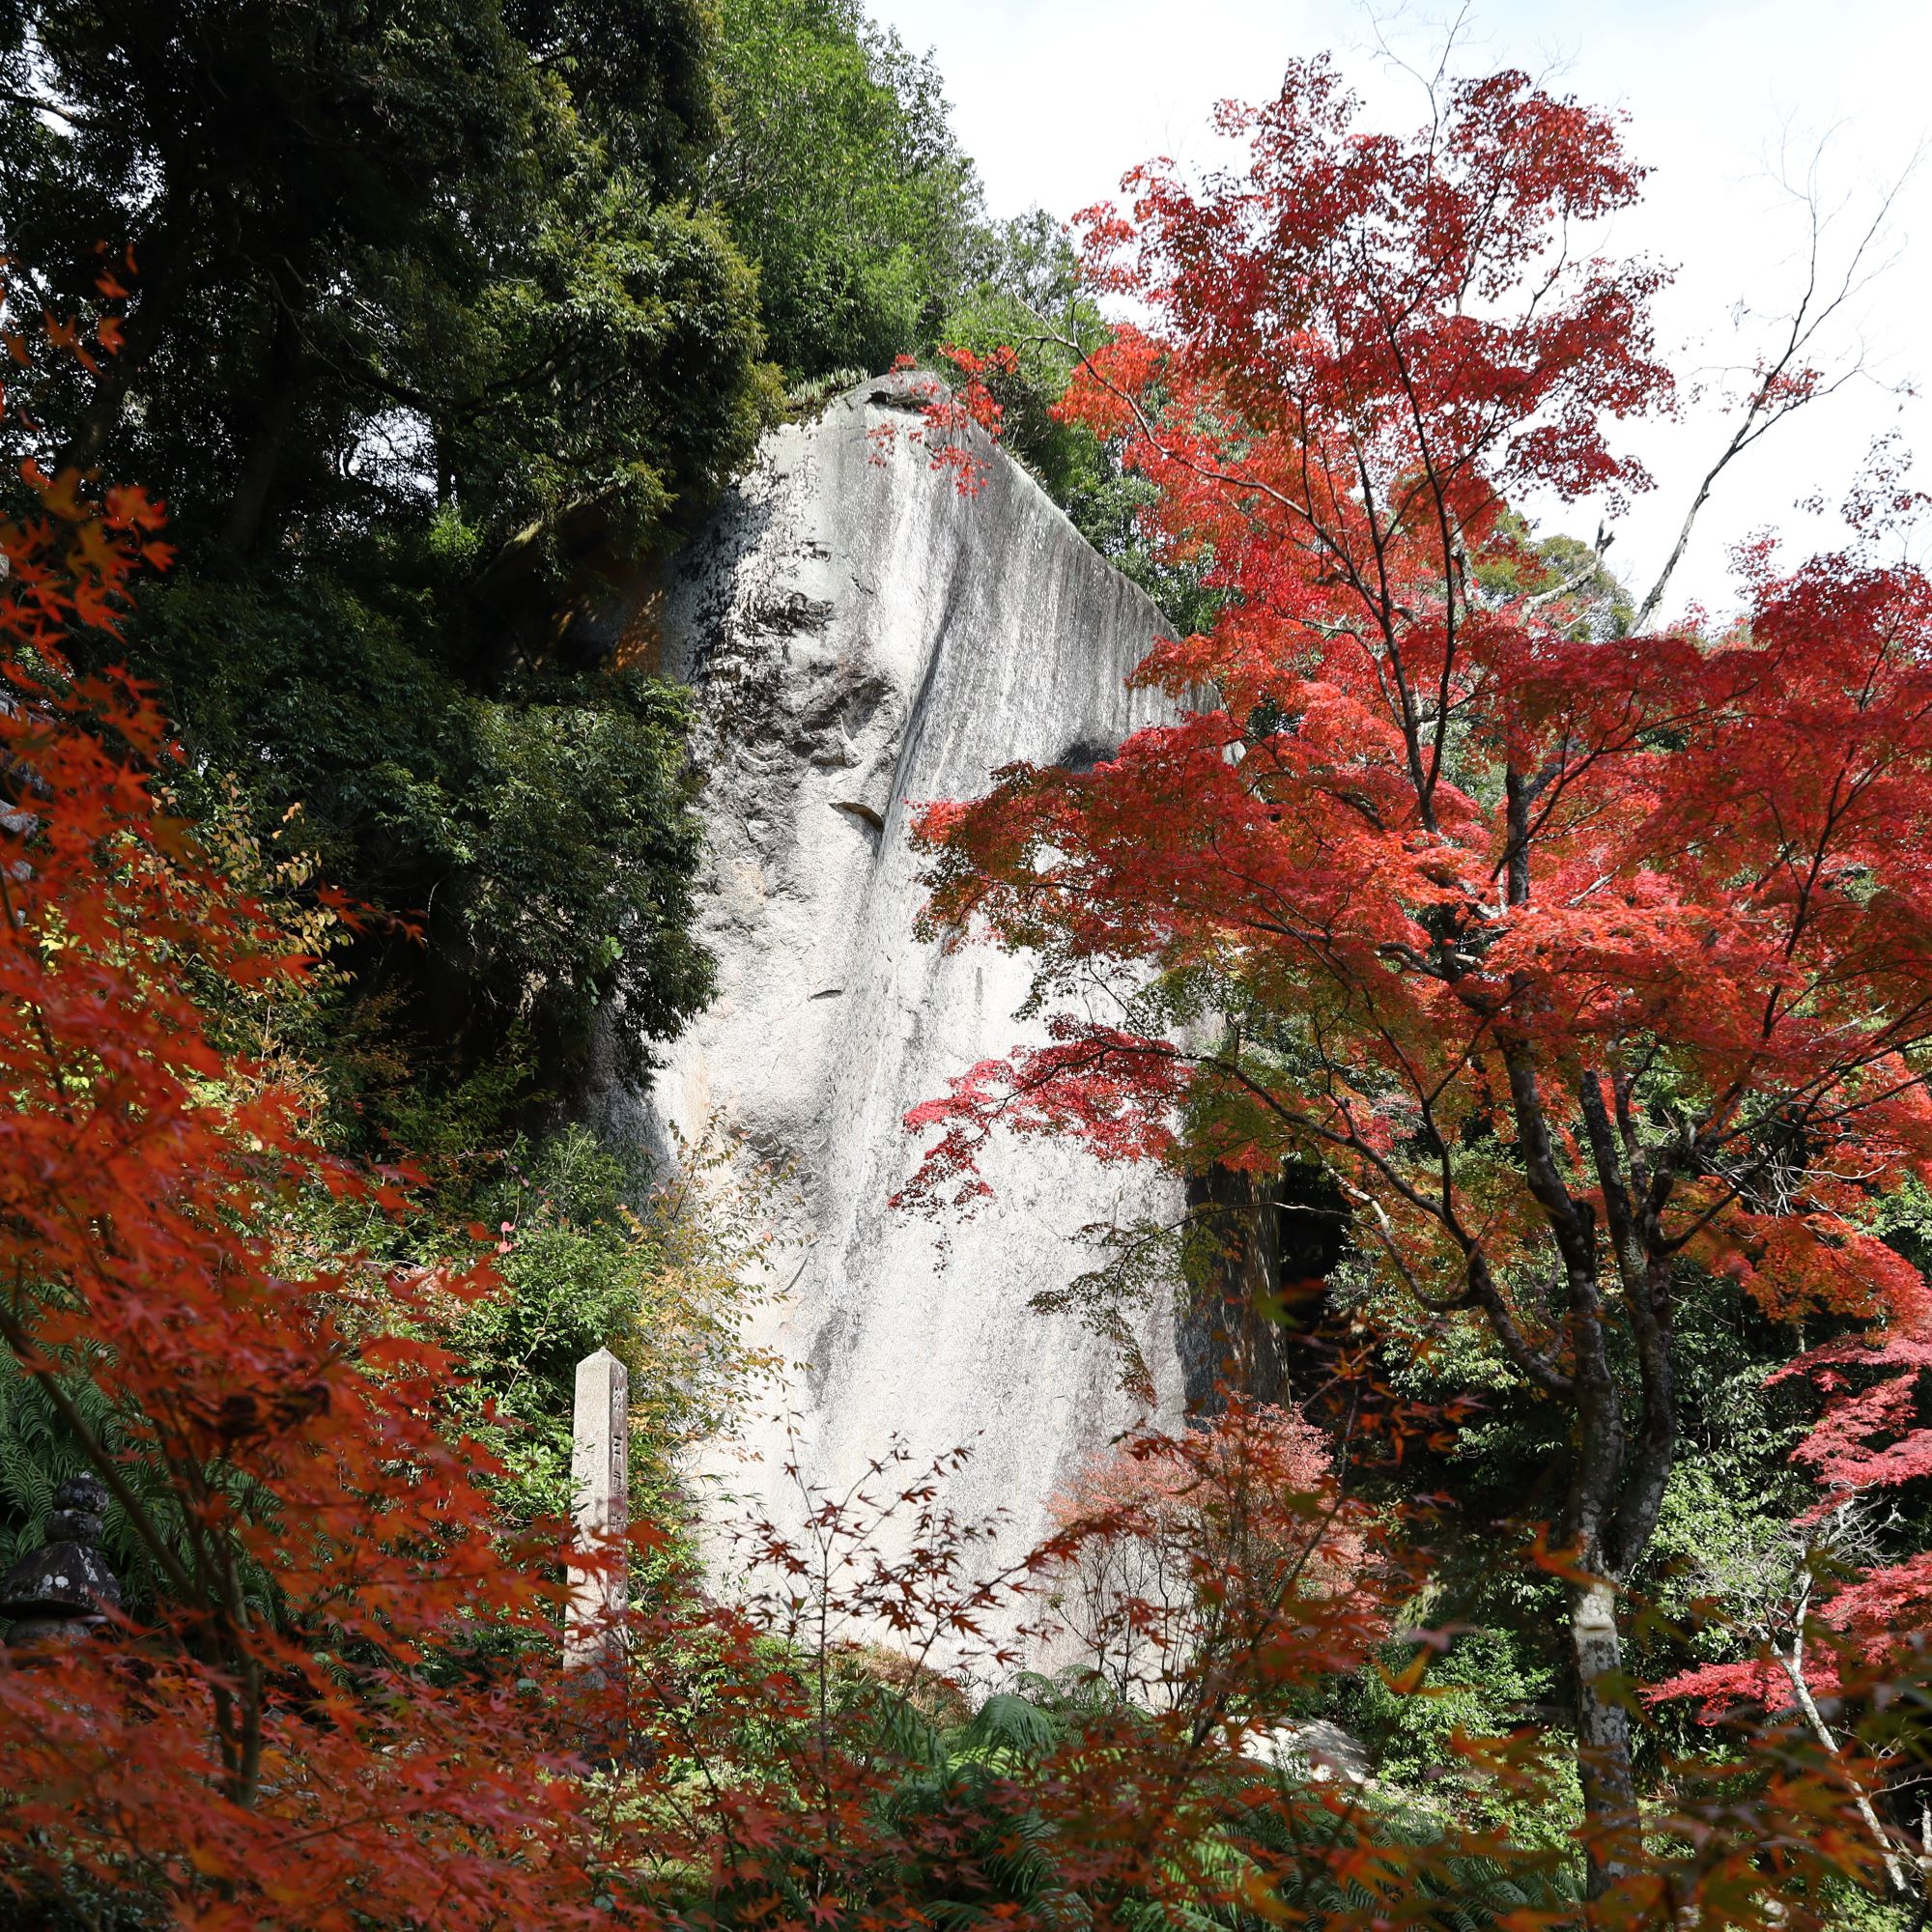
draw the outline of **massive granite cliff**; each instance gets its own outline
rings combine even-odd
[[[1047,1499],[1082,1459],[1137,1419],[1112,1350],[1068,1316],[1036,1313],[1028,1303],[1094,1264],[1083,1227],[1180,1211],[1179,1185],[1156,1174],[1104,1170],[1077,1150],[1037,1143],[996,1149],[986,1168],[996,1200],[948,1234],[887,1207],[915,1159],[900,1118],[972,1063],[1037,1031],[1014,1015],[1030,984],[1027,962],[977,945],[950,952],[914,935],[922,895],[906,835],[915,804],[982,790],[993,768],[1013,759],[1090,765],[1156,713],[1159,701],[1123,684],[1163,622],[1154,605],[1096,554],[1021,468],[968,430],[982,487],[967,496],[932,461],[905,376],[861,384],[807,424],[780,429],[632,622],[633,639],[697,692],[707,848],[698,933],[718,959],[717,998],[674,1046],[650,1090],[622,1109],[665,1156],[717,1120],[794,1177],[776,1271],[787,1286],[755,1337],[791,1365],[783,1389],[749,1426],[740,1455],[713,1457],[712,1473],[753,1508],[794,1517],[788,1426],[808,1483],[840,1492],[896,1438],[922,1459],[971,1445],[949,1500],[966,1515],[1005,1512],[994,1557],[1017,1555],[1043,1528]],[[1165,1410],[1178,1410],[1182,1383],[1171,1310],[1153,1309],[1141,1341]]]

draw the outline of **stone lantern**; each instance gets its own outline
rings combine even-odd
[[[65,1479],[55,1491],[43,1545],[21,1558],[0,1579],[0,1625],[12,1624],[6,1634],[10,1645],[79,1642],[104,1623],[106,1613],[120,1608],[120,1587],[99,1548],[103,1515],[109,1495],[104,1485],[90,1474]]]

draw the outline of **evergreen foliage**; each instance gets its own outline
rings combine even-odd
[[[0,227],[26,293],[55,315],[87,305],[100,263],[93,239],[130,245],[106,303],[124,345],[97,384],[71,363],[27,377],[27,397],[67,457],[146,476],[166,496],[183,563],[145,602],[129,639],[134,667],[159,684],[203,786],[238,780],[264,831],[299,802],[335,882],[421,925],[420,948],[382,935],[359,949],[355,995],[411,1076],[434,1086],[493,1069],[506,1129],[572,1078],[598,1004],[617,999],[631,1038],[665,1037],[705,997],[707,968],[684,933],[696,849],[676,697],[638,674],[610,671],[565,637],[572,582],[595,581],[592,555],[636,555],[719,485],[747,451],[770,399],[753,275],[716,216],[693,206],[696,167],[717,129],[705,14],[670,0],[594,9],[459,0],[434,6],[226,3],[166,10],[104,3],[15,9],[6,42]]]
[[[0,235],[18,316],[95,317],[112,355],[32,357],[12,384],[36,457],[142,475],[166,501],[176,567],[143,584],[125,635],[75,634],[82,664],[125,660],[156,686],[188,758],[168,788],[229,872],[265,894],[329,969],[267,1023],[219,997],[239,1045],[307,1080],[332,1146],[411,1163],[426,1191],[412,1260],[462,1247],[473,1223],[518,1229],[500,1261],[509,1293],[469,1338],[524,1513],[559,1506],[575,1356],[610,1342],[680,1395],[651,1408],[651,1440],[668,1459],[742,1364],[727,1342],[745,1236],[630,1216],[646,1186],[562,1124],[601,1011],[620,1058],[671,1036],[709,994],[710,963],[688,932],[697,842],[682,694],[608,654],[595,620],[620,578],[699,512],[780,406],[778,362],[817,375],[915,350],[958,284],[978,204],[932,71],[847,6],[735,7],[722,21],[695,0],[299,0],[25,1],[0,9]],[[8,1386],[0,1428],[0,1548],[29,1541],[74,1452],[27,1385]],[[324,880],[368,909],[345,924],[316,899]],[[109,1515],[136,1596],[146,1571]],[[298,1244],[346,1234],[324,1217]]]
[[[980,225],[979,192],[971,165],[951,131],[936,68],[868,21],[856,0],[724,0],[718,70],[727,128],[704,173],[705,199],[724,211],[746,256],[756,265],[771,353],[794,381],[851,365],[875,373],[928,342],[961,285]]]
[[[1105,344],[1111,331],[1092,292],[1083,287],[1078,260],[1066,227],[1038,208],[1009,220],[987,224],[979,231],[963,288],[937,332],[938,342],[988,359],[996,349],[1011,349],[1013,366],[989,366],[982,379],[1001,409],[1001,435],[1008,451],[1029,469],[1098,553],[1150,594],[1179,634],[1208,628],[1225,593],[1210,583],[1214,554],[1209,546],[1179,547],[1165,538],[1144,515],[1159,498],[1157,486],[1124,466],[1124,438],[1103,438],[1058,408],[1083,358]]]

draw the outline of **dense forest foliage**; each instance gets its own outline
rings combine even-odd
[[[187,810],[240,809],[258,836],[311,850],[336,886],[425,927],[419,946],[380,931],[357,943],[334,1084],[372,1135],[422,1103],[464,1108],[467,1137],[530,1122],[570,1087],[600,1004],[617,1002],[626,1038],[666,1038],[705,997],[706,966],[683,939],[693,851],[674,692],[605,662],[582,639],[604,570],[676,538],[800,384],[1016,332],[1010,290],[1067,306],[1072,257],[1052,223],[989,226],[929,66],[833,0],[747,0],[713,18],[680,0],[597,6],[213,5],[16,7],[9,26],[0,213],[17,305],[68,316],[105,308],[121,345],[98,384],[74,368],[21,380],[56,461],[107,464],[166,501],[178,567],[146,593],[129,639],[134,668],[157,682],[191,757]],[[1013,441],[1065,497],[1093,497],[1095,525],[1121,517],[1096,450],[1045,419],[1068,363],[1041,368]]]
[[[1923,1925],[1932,1439],[1925,1411],[1926,1121],[1923,582],[1858,550],[1754,588],[1737,635],[1645,639],[1599,547],[1533,535],[1510,493],[1614,481],[1609,427],[1664,395],[1634,269],[1507,335],[1512,280],[1552,218],[1593,219],[1635,193],[1609,128],[1505,75],[1461,95],[1454,170],[1354,134],[1321,70],[1292,72],[1248,186],[1198,201],[1164,177],[1076,244],[1050,214],[990,220],[932,66],[845,0],[0,0],[0,249],[7,298],[1,609],[6,1154],[0,1203],[0,1568],[42,1539],[61,1479],[96,1470],[135,1641],[0,1672],[0,1885],[26,1923],[65,1926],[740,1925]],[[608,652],[601,616],[621,582],[691,529],[767,428],[898,359],[959,351],[985,381],[1006,446],[1175,625],[1151,676],[1224,707],[1094,774],[1022,772],[924,828],[939,918],[991,923],[1071,979],[1124,965],[1140,1030],[1091,1029],[935,1103],[927,1189],[964,1192],[992,1117],[1186,1166],[1209,1210],[1140,1246],[1211,1297],[1265,1249],[1260,1323],[1296,1410],[1231,1399],[1180,1440],[1134,1440],[1060,1501],[1059,1533],[1026,1577],[975,1579],[971,1531],[931,1513],[943,1475],[887,1465],[916,1553],[897,1569],[863,1552],[879,1520],[829,1505],[748,1606],[707,1600],[677,1464],[762,1370],[736,1344],[761,1223],[662,1192],[578,1119],[592,1052],[650,1054],[706,1002],[711,964],[689,933],[699,839],[682,691]],[[639,1457],[631,1676],[586,1689],[554,1676],[555,1518],[567,1504],[571,1369],[601,1344],[632,1364]],[[895,1626],[915,1653],[1049,1605],[1081,1662],[984,1697],[831,1631]],[[1535,876],[1631,882],[1627,900],[1507,952]],[[1830,795],[1829,835],[1790,914],[1793,839],[1758,810]],[[1719,980],[1801,988],[1741,1044]],[[1477,326],[1436,281],[1457,264],[1499,314]],[[1106,288],[1168,332],[1108,325]],[[1452,234],[1465,193],[1506,233]],[[1848,744],[1844,804],[1815,761]]]
[[[984,333],[1008,322],[999,294],[1017,245],[986,223],[931,69],[840,0],[744,0],[715,18],[692,0],[577,5],[108,4],[11,7],[0,23],[0,223],[15,312],[102,317],[118,349],[97,374],[71,361],[19,370],[13,397],[46,467],[101,465],[165,501],[174,567],[141,586],[131,622],[99,650],[155,683],[187,756],[169,792],[308,926],[330,980],[282,1048],[309,1059],[332,1146],[422,1168],[439,1200],[438,1230],[554,1215],[582,1246],[554,1273],[527,1249],[498,1348],[555,1477],[559,1378],[634,1293],[637,1238],[619,1211],[638,1181],[566,1126],[595,1023],[633,1052],[668,1037],[707,997],[710,964],[687,935],[696,844],[679,692],[583,640],[611,569],[675,542],[797,390],[928,351],[968,308]],[[39,1519],[59,1456],[27,1390],[8,1437],[10,1538]],[[315,897],[324,881],[365,910],[339,922]],[[1050,225],[1026,239],[1032,250],[1071,259]],[[515,1338],[544,1336],[541,1363]]]

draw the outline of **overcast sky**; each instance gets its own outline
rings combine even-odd
[[[1803,215],[1775,182],[1780,148],[1801,179],[1825,141],[1820,173],[1829,206],[1844,203],[1828,242],[1828,264],[1838,262],[1931,131],[1932,5],[1897,0],[1619,0],[1613,8],[1561,0],[1481,0],[1467,15],[1462,71],[1518,66],[1588,101],[1628,111],[1631,150],[1654,168],[1644,208],[1619,219],[1607,240],[1612,251],[1651,253],[1679,270],[1661,314],[1661,340],[1684,376],[1747,359],[1798,289]],[[1330,49],[1382,126],[1406,131],[1421,118],[1415,84],[1377,52],[1378,35],[1419,65],[1441,43],[1440,9],[1371,10],[1345,0],[874,0],[870,10],[916,49],[936,51],[961,140],[978,161],[993,213],[1009,215],[1037,203],[1062,215],[1113,192],[1126,168],[1158,153],[1196,162],[1215,156],[1208,119],[1216,99],[1270,96],[1289,58]],[[1894,264],[1869,287],[1829,347],[1839,360],[1861,358],[1872,374],[1776,430],[1731,471],[1705,514],[1670,604],[1693,597],[1719,611],[1732,603],[1727,547],[1759,526],[1782,529],[1794,555],[1833,541],[1835,520],[1808,518],[1794,505],[1819,493],[1835,505],[1875,435],[1896,429],[1919,458],[1917,479],[1932,482],[1932,401],[1895,394],[1898,384],[1932,386],[1932,151],[1894,198],[1887,249]],[[1698,476],[1728,432],[1710,404],[1632,438],[1660,482],[1620,526],[1610,562],[1642,588],[1663,558]],[[1590,535],[1596,511],[1579,505],[1545,522]],[[1755,310],[1735,329],[1731,313],[1742,298]]]

